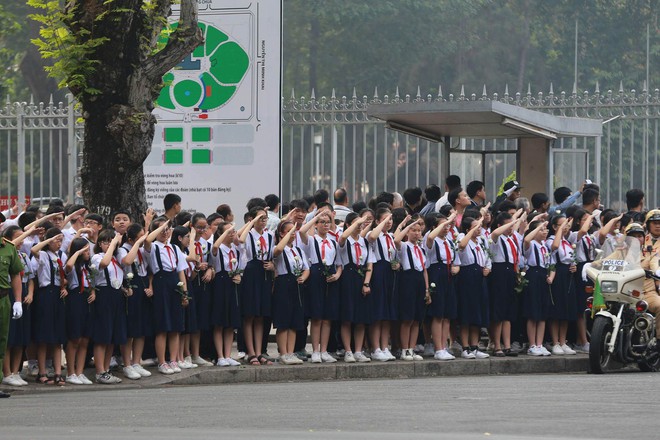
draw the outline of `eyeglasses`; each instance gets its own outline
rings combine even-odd
[[[100,223],[94,220],[85,220],[84,223],[85,226],[89,226],[100,225]]]
[[[201,226],[196,226],[195,229],[201,231],[207,230],[208,228],[208,226],[200,227]]]
[[[332,222],[328,221],[318,221],[318,224],[322,224],[324,225],[329,224]]]

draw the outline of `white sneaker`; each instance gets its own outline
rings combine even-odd
[[[422,355],[418,354],[413,352],[412,357],[413,357],[413,361],[423,361],[424,359]]]
[[[168,363],[163,363],[158,366],[158,371],[163,374],[168,375],[174,374],[174,372],[170,367]]]
[[[19,373],[17,373],[13,376],[20,382],[22,386],[27,386],[28,384],[28,382],[23,379]]]
[[[414,353],[423,353],[425,350],[425,346],[421,344],[418,344],[414,347],[413,352]]]
[[[561,346],[558,344],[554,344],[556,345],[553,345],[551,353],[553,354],[551,355],[564,355],[565,353]]]
[[[229,364],[229,366],[240,366],[241,364],[241,363],[231,358],[228,358],[226,359]]]
[[[372,359],[375,360],[379,361],[384,362],[388,360],[388,358],[385,354],[381,349],[377,349],[372,352]]]
[[[193,362],[192,361],[191,356],[188,356],[184,358],[184,362],[186,362],[189,366],[190,364],[190,368],[197,368],[198,366],[199,365]]]
[[[423,356],[428,357],[434,356],[435,353],[434,346],[432,343],[426,343],[425,346]]]
[[[537,349],[541,352],[543,356],[550,356],[551,354],[552,353],[545,348],[547,347],[541,346],[537,346]]]
[[[92,385],[93,383],[92,381],[83,374],[79,374],[81,375],[78,375],[78,379],[82,382],[83,385]]]
[[[471,351],[467,350],[463,350],[461,354],[461,357],[465,359],[476,359],[476,356]]]
[[[543,352],[540,349],[540,348],[534,345],[531,345],[527,351],[527,355],[532,356],[543,356]]]
[[[481,351],[477,349],[473,351],[472,350],[472,354],[477,358],[475,359],[486,359],[490,357],[490,355]]]
[[[388,359],[389,360],[396,360],[396,357],[390,352],[389,348],[385,348],[383,351],[383,352]]]
[[[302,364],[305,362],[303,360],[298,357],[295,353],[291,353],[293,354],[289,354],[289,359],[290,365],[297,365]]]
[[[240,360],[244,358],[245,358],[246,354],[245,352],[239,351],[236,356],[235,359]]]
[[[564,352],[564,354],[569,355],[575,355],[576,353],[576,351],[572,349],[565,343],[562,346],[561,344],[561,348]]]
[[[413,350],[411,349],[402,349],[401,355],[400,359],[406,361],[413,361],[413,354],[412,356]]]
[[[113,384],[120,383],[123,381],[118,377],[113,375],[112,373],[108,372],[107,373],[110,377],[110,383]]]
[[[311,363],[321,363],[322,361],[320,352],[313,352],[311,358]]]
[[[326,351],[321,353],[321,358],[322,362],[329,363],[334,363],[338,361]]]
[[[365,356],[366,355],[362,352],[356,352],[354,355],[355,360],[360,363],[366,363],[371,361],[371,359]]]
[[[139,364],[136,364],[132,365],[133,370],[137,372],[141,377],[149,377],[153,374],[152,373],[144,368]]]
[[[199,366],[213,366],[213,363],[207,361],[201,357],[197,356],[197,357],[191,359],[192,363],[193,363]]]
[[[23,386],[21,382],[17,381],[14,375],[12,374],[13,375],[6,376],[3,378],[2,383],[4,385],[14,386],[18,387]]]
[[[119,364],[116,357],[114,356],[112,356],[109,365],[111,369],[119,366]]]
[[[137,380],[141,378],[142,377],[138,372],[134,370],[132,366],[127,366],[123,368],[123,373],[125,377],[131,380]]]
[[[81,385],[83,384],[78,377],[74,374],[66,376],[65,381],[67,383],[77,385]]]
[[[176,361],[173,361],[169,363],[170,367],[174,373],[180,373],[181,371],[181,369]]]
[[[217,361],[216,365],[221,367],[225,367],[230,366],[230,365],[227,359],[223,358],[219,358]]]
[[[157,366],[158,364],[157,358],[148,358],[150,359],[146,359],[142,360],[141,365],[145,366],[146,367],[153,366]]]
[[[578,353],[589,353],[590,344],[588,342],[583,345],[577,345],[579,344],[574,345],[574,350]]]
[[[346,351],[344,357],[344,362],[347,363],[355,363],[356,361],[356,359],[351,351]]]
[[[185,359],[182,361],[177,362],[177,364],[182,370],[187,369],[191,369],[193,368],[192,363],[187,361]]]
[[[442,349],[435,352],[434,358],[438,360],[444,360],[442,361],[450,360],[454,360],[456,356],[454,356],[445,349]]]

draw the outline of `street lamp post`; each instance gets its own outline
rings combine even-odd
[[[315,178],[316,182],[315,189],[317,190],[321,188],[321,182],[320,159],[320,148],[322,143],[322,139],[323,139],[321,134],[314,135],[315,157]]]

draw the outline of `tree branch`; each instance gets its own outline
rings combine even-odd
[[[167,44],[163,49],[151,57],[146,61],[144,71],[148,78],[153,81],[160,79],[166,73],[182,61],[182,59],[204,41],[201,30],[198,26],[198,13],[196,0],[182,0],[179,25],[175,31],[171,34]]]

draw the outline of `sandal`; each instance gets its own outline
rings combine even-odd
[[[493,353],[495,357],[505,357],[505,355],[504,351],[500,349],[501,350],[497,350]]]
[[[60,375],[55,375],[53,379],[53,383],[58,386],[64,386],[65,384],[65,379]]]
[[[268,359],[262,354],[263,355],[259,355],[257,358],[261,365],[273,365],[273,362]]]
[[[256,358],[258,357],[253,355],[248,358],[248,364],[257,366],[261,365],[261,364],[258,358]]]
[[[47,385],[51,385],[55,383],[54,380],[50,379],[47,375],[48,374],[37,374],[36,378],[36,382],[40,384]]]
[[[510,348],[505,348],[504,351],[505,356],[510,357],[516,357],[518,356],[518,352],[514,351]]]

